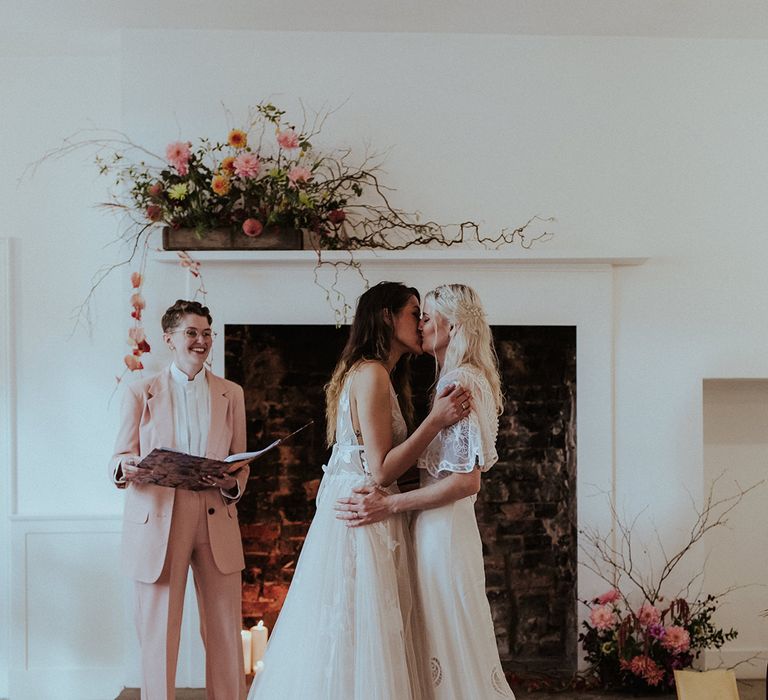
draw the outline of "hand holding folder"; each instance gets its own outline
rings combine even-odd
[[[154,484],[174,488],[181,488],[194,491],[209,488],[202,480],[204,476],[213,476],[218,478],[235,473],[245,465],[276,447],[313,423],[312,421],[286,436],[276,440],[261,450],[231,455],[224,460],[217,460],[192,455],[169,449],[157,448],[151,451],[137,466],[139,471],[131,481],[135,484]]]

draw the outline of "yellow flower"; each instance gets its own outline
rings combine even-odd
[[[186,183],[178,183],[168,188],[168,195],[170,199],[177,200],[182,200],[187,197],[188,192]]]
[[[226,177],[222,175],[216,175],[212,178],[211,187],[212,189],[217,195],[222,196],[226,195],[230,190],[230,180]]]
[[[235,148],[241,149],[247,147],[247,134],[241,130],[237,129],[232,129],[229,133],[228,137],[228,141],[229,145]]]

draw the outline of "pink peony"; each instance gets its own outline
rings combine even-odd
[[[294,149],[299,147],[299,138],[294,129],[291,128],[284,131],[278,131],[277,136],[277,141],[280,146],[285,149]]]
[[[614,626],[617,622],[617,615],[606,604],[592,609],[590,612],[590,619],[594,627],[599,630],[606,630]]]
[[[188,172],[188,163],[191,155],[189,143],[184,142],[175,142],[168,145],[166,149],[166,157],[168,161],[177,171],[181,175],[186,175]]]
[[[242,153],[234,159],[232,164],[236,175],[242,178],[255,178],[261,170],[261,164],[258,156],[252,153]]]
[[[305,167],[301,166],[294,166],[288,173],[288,180],[294,185],[307,182],[312,176],[311,171]]]
[[[141,294],[137,293],[133,293],[130,299],[131,306],[135,309],[140,310],[144,309],[146,305],[144,299]]]
[[[126,355],[124,358],[124,362],[129,371],[143,370],[143,366],[140,360],[136,357],[132,355]]]
[[[263,224],[256,219],[252,218],[248,218],[243,222],[242,227],[243,233],[248,236],[253,237],[259,236],[263,230]]]
[[[648,627],[658,625],[661,620],[661,613],[656,607],[648,603],[644,603],[637,612],[637,618],[641,625]]]
[[[666,628],[666,634],[660,644],[673,653],[685,653],[690,647],[690,636],[687,630],[680,626],[670,626]]]
[[[596,600],[598,604],[603,605],[615,602],[620,599],[620,592],[616,589],[611,589],[597,598]]]
[[[137,345],[145,340],[145,332],[143,328],[139,326],[135,326],[130,328],[128,333],[130,342],[133,345]]]

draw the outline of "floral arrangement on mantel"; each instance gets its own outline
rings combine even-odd
[[[182,140],[168,144],[163,156],[149,152],[126,137],[71,142],[55,152],[57,156],[88,144],[97,149],[96,162],[102,174],[113,176],[117,190],[104,206],[124,211],[139,228],[132,227],[126,237],[138,240],[155,225],[194,229],[201,238],[214,229],[228,228],[247,237],[257,237],[270,230],[304,230],[313,234],[311,238],[315,251],[373,249],[400,250],[416,245],[449,246],[471,240],[493,247],[517,242],[523,249],[550,235],[547,231],[527,238],[526,231],[538,216],[513,229],[502,229],[497,235],[481,236],[479,225],[470,220],[452,226],[421,220],[418,213],[405,212],[392,206],[387,195],[388,189],[379,182],[380,164],[375,156],[366,155],[360,165],[353,165],[351,148],[324,153],[315,150],[311,141],[319,134],[328,114],[317,114],[311,125],[300,128],[285,119],[285,111],[267,102],[252,108],[245,128],[231,128],[225,142],[202,138],[195,144]]]
[[[379,188],[374,166],[353,167],[348,163],[350,152],[326,155],[315,152],[310,141],[318,132],[305,133],[284,120],[284,111],[268,103],[257,105],[245,129],[231,128],[225,141],[198,140],[197,146],[185,141],[170,142],[163,157],[153,156],[151,162],[126,163],[124,152],[113,152],[108,158],[97,154],[97,162],[103,174],[114,174],[117,186],[124,186],[124,193],[108,205],[129,210],[139,223],[149,226],[160,224],[176,228],[193,228],[201,239],[212,229],[229,228],[242,236],[259,237],[266,230],[307,230],[315,233],[318,246],[325,249],[370,247],[374,244],[364,236],[358,242],[345,235],[348,214],[364,225],[371,219],[380,224],[382,216],[394,213],[385,206],[368,205],[361,214],[354,208],[347,209],[351,199],[360,197],[365,187]],[[128,150],[144,150],[127,141]],[[274,136],[268,132],[268,126],[274,127]]]
[[[492,249],[515,243],[526,249],[552,235],[546,231],[528,235],[533,223],[551,221],[535,216],[519,227],[501,230],[495,235],[481,235],[479,224],[469,220],[454,225],[421,220],[418,212],[406,212],[391,206],[388,196],[389,189],[379,182],[380,164],[375,155],[366,155],[358,166],[352,163],[352,149],[318,152],[311,142],[320,132],[329,113],[316,114],[310,125],[299,127],[285,119],[285,111],[266,101],[249,110],[248,122],[241,128],[230,129],[225,140],[176,141],[168,144],[163,155],[154,154],[118,131],[83,140],[80,133],[40,159],[59,158],[81,149],[92,149],[101,174],[111,176],[116,187],[103,206],[126,215],[128,223],[121,236],[129,245],[129,258],[101,270],[77,314],[84,312],[98,284],[114,269],[130,264],[139,267],[132,275],[131,314],[134,323],[128,337],[133,351],[123,359],[128,371],[142,370],[141,356],[150,349],[141,324],[146,260],[152,232],[163,227],[192,229],[201,240],[213,230],[228,229],[232,235],[248,238],[279,235],[281,231],[306,231],[317,256],[314,272],[315,283],[324,291],[340,325],[352,310],[337,285],[343,268],[355,269],[367,287],[367,280],[353,252],[362,249],[402,250],[414,246],[446,247],[471,241]],[[180,262],[198,281],[197,295],[206,296],[199,263],[184,251],[178,251]],[[322,256],[324,250],[349,250],[347,258],[328,260]],[[325,284],[318,271],[330,267],[329,281]]]
[[[727,525],[729,515],[749,492],[760,486],[763,481],[746,488],[738,487],[732,495],[717,497],[714,492],[722,474],[713,481],[689,531],[690,536],[675,553],[667,555],[660,569],[655,569],[648,560],[644,570],[632,536],[632,527],[611,507],[616,530],[613,537],[588,529],[583,531],[585,566],[610,586],[605,593],[589,601],[582,601],[590,611],[578,638],[590,667],[582,677],[594,686],[648,693],[666,693],[674,690],[674,670],[689,668],[705,649],[719,649],[727,642],[736,638],[737,632],[732,628],[725,631],[714,622],[713,617],[721,601],[734,588],[715,594],[693,593],[703,573],[697,572],[671,596],[662,595],[662,590],[671,584],[671,576],[680,563],[711,530]]]

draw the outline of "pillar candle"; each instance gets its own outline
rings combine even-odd
[[[252,636],[250,631],[246,630],[241,630],[243,660],[246,673],[250,672],[252,667]]]
[[[250,631],[252,643],[252,663],[255,671],[256,664],[262,660],[267,643],[268,637],[268,628],[264,625],[263,621],[259,621],[257,625],[253,626]]]

